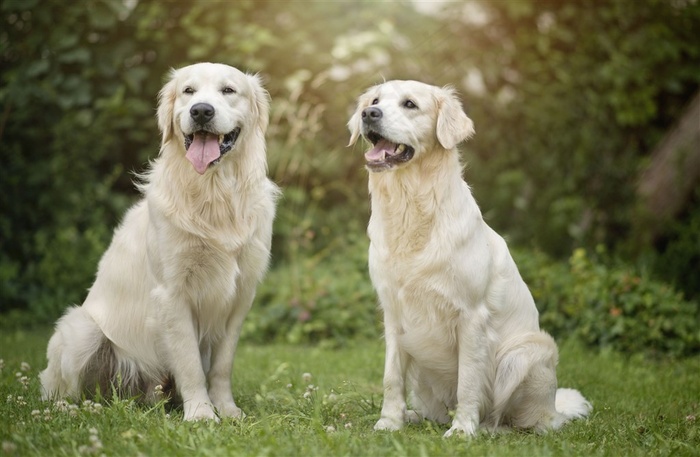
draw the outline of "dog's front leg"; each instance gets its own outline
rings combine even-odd
[[[187,301],[183,298],[184,294],[171,293],[159,288],[154,294],[159,310],[160,317],[163,321],[162,336],[162,348],[166,355],[169,367],[175,379],[175,383],[183,401],[184,417],[185,421],[208,419],[218,420],[207,393],[205,376],[202,366],[202,360],[191,309]]]
[[[235,304],[235,309],[226,327],[226,335],[214,344],[212,350],[212,366],[207,376],[209,383],[209,396],[221,417],[245,418],[245,414],[235,403],[232,392],[231,378],[235,354],[243,322],[252,302],[252,293],[249,300],[242,300]]]
[[[406,406],[405,382],[408,354],[399,347],[399,328],[390,313],[385,312],[385,363],[383,383],[384,396],[380,418],[373,428],[377,430],[388,430],[393,431],[401,429],[408,418]]]
[[[468,436],[475,436],[480,422],[480,416],[490,395],[489,388],[490,384],[492,365],[489,361],[490,347],[487,330],[488,326],[489,314],[485,305],[480,305],[466,312],[461,312],[458,323],[458,342],[459,346],[458,365],[457,406],[451,427],[443,436],[448,437],[457,434],[464,434]]]

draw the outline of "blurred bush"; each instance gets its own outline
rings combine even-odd
[[[304,251],[272,269],[258,291],[256,303],[245,322],[243,337],[256,342],[281,341],[292,343],[319,343],[333,346],[342,345],[352,338],[375,338],[380,335],[381,319],[375,295],[367,270],[367,241],[361,237],[361,232],[354,232],[314,254]],[[308,239],[314,236],[310,228],[301,236]]]
[[[612,349],[624,352],[657,355],[685,356],[700,353],[700,329],[697,324],[700,318],[698,303],[684,299],[682,294],[665,283],[654,280],[630,267],[609,259],[604,248],[600,247],[593,256],[583,249],[576,249],[567,264],[553,261],[541,252],[533,251],[517,251],[515,255],[523,277],[528,284],[540,311],[541,326],[557,338],[577,337],[592,347]]]

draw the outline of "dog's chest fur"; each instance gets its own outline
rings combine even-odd
[[[372,210],[368,231],[371,242],[370,253],[370,272],[384,312],[391,314],[391,320],[396,323],[401,334],[400,343],[418,363],[442,371],[456,371],[457,325],[459,313],[470,312],[469,304],[478,300],[471,291],[484,289],[478,277],[470,276],[461,255],[465,252],[464,245],[470,238],[468,232],[470,228],[455,223],[454,211],[466,211],[472,196],[463,194],[466,189],[459,177],[442,183],[446,188],[414,189],[390,176],[371,176]],[[436,356],[435,347],[443,348],[439,352],[442,356]]]
[[[269,182],[265,179],[244,191],[240,189],[240,180],[217,180],[205,181],[205,177],[200,180],[205,182],[175,188],[159,189],[171,181],[161,178],[149,194],[148,201],[151,223],[160,226],[150,232],[170,239],[166,244],[153,239],[149,244],[149,256],[154,260],[151,264],[156,280],[176,288],[187,297],[193,308],[193,312],[200,320],[200,325],[209,316],[217,316],[218,322],[205,323],[205,327],[218,327],[226,321],[225,317],[233,311],[232,306],[242,287],[251,287],[259,281],[267,267],[269,243],[264,234],[274,215],[274,200],[269,197]],[[178,246],[178,251],[162,252],[160,246]],[[177,265],[177,270],[168,270],[168,265]]]

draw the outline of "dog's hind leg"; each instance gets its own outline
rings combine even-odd
[[[565,419],[555,410],[555,397],[557,388],[556,367],[558,360],[558,353],[556,345],[552,338],[544,332],[521,335],[514,340],[505,342],[497,357],[498,362],[494,391],[494,407],[489,418],[489,425],[496,428],[502,425],[525,429],[534,429],[540,431],[558,428]]]
[[[69,397],[74,398],[79,398],[84,385],[82,381],[85,369],[103,344],[104,335],[93,319],[80,307],[71,307],[57,323],[54,335],[50,339],[47,350],[48,366],[40,375],[40,379],[42,386],[42,399],[46,400]]]
[[[435,395],[435,387],[429,380],[424,378],[416,382],[410,394],[410,403],[414,410],[407,411],[407,421],[412,422],[417,422],[425,418],[443,424],[449,423],[450,419],[447,404]]]

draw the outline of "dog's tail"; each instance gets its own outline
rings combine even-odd
[[[558,388],[556,393],[555,402],[555,410],[564,417],[565,421],[585,417],[592,411],[592,404],[577,390],[568,388]]]

